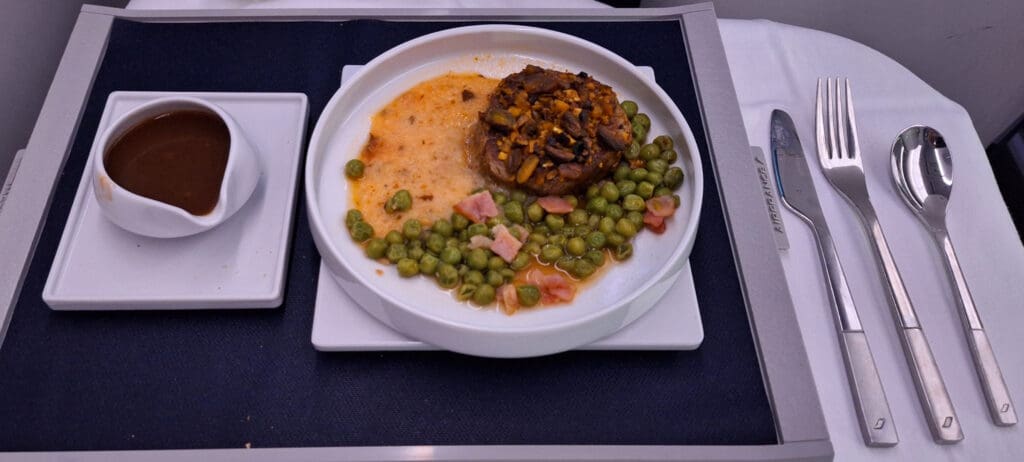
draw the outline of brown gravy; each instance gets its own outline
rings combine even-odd
[[[217,204],[228,158],[230,139],[228,128],[216,114],[197,110],[179,110],[162,114],[135,125],[114,142],[104,155],[104,165],[108,174],[115,183],[133,193],[181,208],[194,215],[201,216],[211,213]]]

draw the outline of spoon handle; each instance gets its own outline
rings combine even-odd
[[[960,316],[976,368],[987,402],[992,420],[997,426],[1013,426],[1018,422],[1015,409],[992,348],[971,295],[954,249],[947,233],[941,232],[936,235],[937,241],[944,254],[948,273],[953,283]]]

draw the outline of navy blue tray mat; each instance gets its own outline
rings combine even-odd
[[[23,287],[0,358],[0,450],[94,450],[190,448],[370,445],[555,444],[776,444],[777,440],[736,272],[678,21],[533,24],[586,38],[640,65],[654,66],[659,83],[671,95],[689,121],[701,148],[706,184],[701,224],[691,261],[706,334],[702,348],[692,352],[575,352],[524,360],[483,359],[442,352],[318,353],[309,344],[319,260],[301,201],[297,209],[284,306],[275,310],[156,312],[51,312],[40,298],[108,94],[116,90],[302,92],[309,96],[309,133],[331,95],[337,90],[341,66],[366,62],[391,47],[424,34],[464,24],[453,22],[300,22],[161,24],[117,20]]]

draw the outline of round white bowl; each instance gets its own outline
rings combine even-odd
[[[212,228],[223,222],[239,210],[253,193],[261,174],[256,152],[235,120],[219,106],[199,98],[179,96],[172,96],[151,101],[129,111],[115,121],[101,134],[92,154],[92,172],[93,192],[104,215],[114,223],[130,232],[151,237],[165,238],[180,237],[195,234]],[[216,206],[211,213],[200,216],[194,215],[179,207],[139,195],[125,189],[112,180],[105,170],[105,154],[109,147],[127,131],[139,123],[157,115],[177,110],[201,110],[215,114],[226,124],[229,133],[230,141],[227,163]]]
[[[634,65],[605,49],[579,38],[545,29],[511,25],[486,25],[456,28],[420,37],[379,55],[336,92],[321,115],[310,140],[306,162],[305,189],[311,231],[320,254],[336,280],[358,304],[383,323],[407,335],[452,351],[488,357],[527,357],[561,352],[600,339],[627,325],[652,307],[676,280],[692,248],[697,228],[703,189],[700,160],[692,132],[676,106],[660,87],[643,76]],[[663,235],[646,232],[635,237],[633,258],[615,264],[593,282],[580,289],[573,303],[518,312],[510,317],[495,309],[479,309],[457,301],[428,277],[401,279],[393,268],[368,259],[349,236],[343,224],[345,211],[352,206],[349,186],[343,174],[344,163],[357,156],[368,137],[371,117],[384,105],[419,82],[450,72],[477,72],[497,79],[522,69],[527,63],[572,72],[585,71],[614,89],[622,100],[635,100],[652,121],[651,135],[668,134],[674,138],[686,179],[680,191],[682,202]]]

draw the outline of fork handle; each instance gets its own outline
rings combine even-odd
[[[924,333],[921,329],[917,317],[874,210],[869,201],[857,208],[865,224],[869,228],[876,257],[882,268],[889,292],[892,309],[906,358],[911,369],[913,379],[934,440],[938,443],[947,444],[956,443],[964,438],[959,421],[938,367]]]

